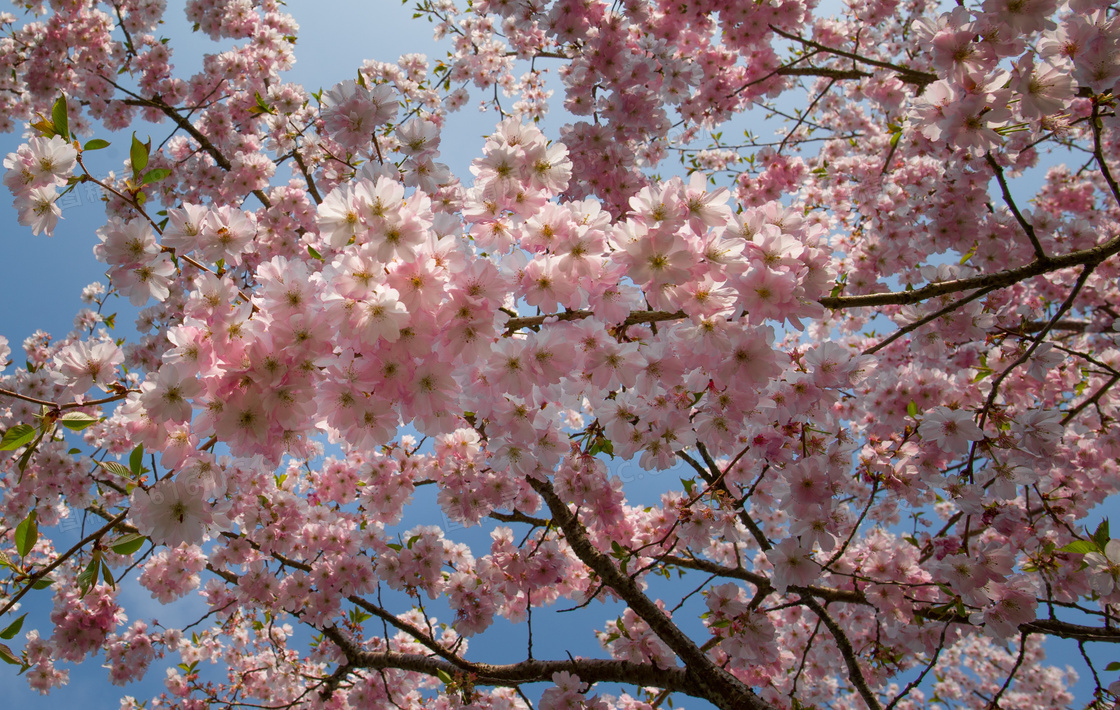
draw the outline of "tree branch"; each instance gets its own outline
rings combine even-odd
[[[563,532],[569,545],[580,560],[595,572],[603,582],[613,589],[650,628],[685,664],[688,677],[695,683],[697,692],[692,694],[728,710],[772,710],[772,706],[757,695],[738,679],[716,664],[642,592],[637,582],[621,572],[608,557],[595,548],[582,525],[568,507],[558,496],[550,483],[530,477],[527,481],[545,501],[553,515],[553,519]]]
[[[327,627],[320,631],[342,650],[350,667],[374,670],[397,669],[438,677],[441,672],[452,677],[468,674],[472,683],[476,685],[515,687],[525,683],[551,682],[553,673],[566,672],[576,675],[585,683],[609,682],[660,688],[697,697],[701,690],[686,668],[660,669],[652,663],[644,664],[608,659],[576,659],[545,661],[531,659],[517,663],[501,665],[463,662],[461,666],[436,658],[419,654],[363,651],[334,627]]]

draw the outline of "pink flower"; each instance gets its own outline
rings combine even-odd
[[[57,195],[53,187],[37,187],[32,189],[24,196],[17,196],[15,203],[18,212],[18,222],[22,225],[30,227],[33,234],[37,236],[44,232],[50,237],[62,213],[56,203]]]
[[[161,237],[163,244],[185,253],[193,250],[199,247],[199,237],[209,210],[205,206],[193,204],[184,204],[181,209],[168,209],[168,223]]]
[[[162,421],[185,422],[189,420],[191,415],[190,399],[199,395],[203,389],[196,377],[184,375],[175,364],[164,364],[154,377],[150,376],[141,386],[141,401],[150,416],[154,419]]]
[[[814,560],[812,550],[801,547],[799,542],[793,538],[787,538],[766,553],[767,558],[773,566],[773,573],[771,579],[771,583],[778,592],[784,594],[790,586],[805,586],[817,579],[821,570],[820,564]]]
[[[79,341],[64,348],[56,355],[54,360],[61,382],[72,388],[75,392],[84,393],[94,386],[107,390],[107,385],[115,380],[115,368],[124,360],[124,355],[120,348],[112,342],[104,341],[94,343]]]
[[[220,506],[216,506],[203,498],[204,491],[202,486],[173,479],[164,479],[146,490],[137,488],[131,496],[131,515],[138,530],[151,538],[154,543],[174,548],[184,543],[201,544],[208,534],[229,528],[230,523]]]
[[[923,420],[919,427],[919,432],[925,440],[933,441],[943,450],[952,454],[962,453],[968,446],[970,441],[978,441],[984,438],[983,431],[974,423],[971,412],[964,410],[954,410],[947,407],[938,407],[924,415]]]
[[[228,264],[241,264],[242,252],[246,251],[256,233],[256,225],[249,215],[241,210],[227,206],[223,206],[209,211],[203,223],[199,238],[199,250],[205,259],[215,262],[222,259]]]
[[[343,248],[353,239],[363,236],[368,229],[361,218],[362,204],[349,184],[343,184],[330,192],[318,207],[318,223],[321,236],[337,249]]]
[[[1088,566],[1090,575],[1090,584],[1093,590],[1103,597],[1109,597],[1119,585],[1117,580],[1120,576],[1120,540],[1110,540],[1102,552],[1091,552],[1084,555],[1084,562]]]

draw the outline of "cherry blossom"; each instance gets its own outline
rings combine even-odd
[[[159,543],[173,548],[183,543],[197,544],[202,542],[208,532],[221,530],[229,524],[217,507],[206,501],[204,497],[206,491],[197,484],[176,480],[164,480],[145,490],[135,492],[132,497],[132,508],[137,527],[143,533]]]
[[[33,2],[0,17],[0,128],[25,134],[3,163],[19,238],[55,259],[41,234],[86,238],[107,277],[82,291],[70,332],[0,335],[0,616],[16,615],[33,594],[50,600],[51,614],[7,620],[0,654],[43,694],[69,682],[69,665],[98,656],[110,684],[158,677],[166,690],[145,707],[648,708],[702,702],[722,708],[1064,707],[1117,700],[1105,663],[1120,599],[1107,511],[1120,490],[1118,277],[1120,206],[1116,169],[1120,20],[1107,0],[972,0],[949,8],[921,2],[777,3],[420,0],[411,9],[440,42],[429,54],[367,60],[321,90],[292,83],[290,72],[302,43],[297,12],[274,0],[188,0],[184,12],[200,43],[161,36],[176,9],[156,0]],[[199,612],[177,629],[136,601],[148,597]],[[105,210],[104,220],[59,222],[76,197]],[[1070,639],[1084,650],[1056,664],[1046,635]],[[38,297],[7,305],[36,316]],[[464,129],[463,107],[486,125]]]

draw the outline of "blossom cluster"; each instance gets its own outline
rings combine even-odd
[[[801,0],[764,3],[481,0],[422,0],[418,9],[453,46],[444,62],[415,55],[362,65],[356,77],[314,94],[285,80],[299,26],[275,0],[190,0],[186,18],[221,46],[192,77],[177,77],[157,30],[165,7],[158,1],[28,3],[29,23],[2,16],[0,117],[35,118],[32,136],[3,162],[21,224],[38,236],[58,229],[58,190],[82,181],[105,193],[106,224],[89,230],[108,282],[87,287],[73,331],[57,339],[40,330],[18,345],[0,336],[0,553],[3,614],[28,593],[54,594],[49,635],[30,629],[18,649],[0,648],[43,693],[68,681],[67,664],[102,653],[113,684],[165,673],[163,705],[528,708],[522,687],[544,682],[537,707],[647,709],[681,693],[724,707],[917,707],[932,703],[1065,707],[1076,674],[1046,664],[1038,634],[1116,643],[1120,552],[1105,523],[1083,527],[1120,488],[1117,386],[1120,381],[1120,192],[1114,176],[1120,25],[1112,5],[1095,0],[966,3],[947,11],[923,0],[853,2],[831,19]],[[502,115],[461,175],[439,161],[469,86],[492,91]],[[169,118],[173,134],[155,148],[135,138],[121,178],[90,175],[98,131]],[[196,594],[207,610],[188,633],[125,615],[133,581],[163,605]],[[534,656],[534,612],[556,607],[598,655]],[[525,660],[492,664],[470,640],[527,630]],[[557,61],[570,123],[548,135],[545,63]],[[722,137],[752,106],[787,121],[770,143],[751,124],[741,144]],[[122,296],[138,310],[134,334],[118,331],[109,303]],[[1029,207],[1019,175],[1049,166]],[[1076,151],[1080,168],[1041,163],[1041,152]],[[643,689],[614,698],[595,689],[622,678]],[[799,90],[809,98],[794,114],[781,102]],[[197,671],[203,661],[226,667],[221,681]],[[675,175],[667,158],[677,150],[692,170]],[[1095,672],[1098,700],[1120,692]],[[415,513],[433,499],[445,525]],[[82,545],[57,543],[81,523]],[[518,98],[507,115],[498,93]]]

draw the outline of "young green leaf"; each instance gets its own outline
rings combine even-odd
[[[157,168],[145,173],[141,183],[145,185],[154,183],[163,179],[171,175],[172,171],[166,168]]]
[[[1109,529],[1109,523],[1108,519],[1103,519],[1093,534],[1093,539],[1101,550],[1105,549],[1111,539]]]
[[[26,469],[34,452],[37,445],[42,438],[42,433],[35,440],[24,452],[17,463],[18,470],[19,470],[22,478],[22,474]]]
[[[111,473],[126,478],[131,478],[132,474],[131,470],[118,462],[110,461],[95,461],[94,463]]]
[[[107,564],[101,563],[101,570],[102,576],[105,582],[111,587],[115,587],[115,580]]]
[[[0,441],[0,451],[10,450],[14,450],[24,445],[32,440],[35,436],[35,429],[29,425],[23,424],[17,424],[8,430]]]
[[[149,148],[144,144],[139,141],[134,133],[132,139],[132,143],[130,151],[130,158],[134,176],[137,178],[147,165],[149,156]]]
[[[73,431],[80,431],[98,422],[99,418],[80,412],[69,412],[61,416],[59,421],[63,426]]]
[[[111,143],[102,139],[92,139],[83,146],[83,151],[90,151],[103,149],[110,146]]]
[[[7,663],[20,666],[24,665],[21,659],[13,653],[9,647],[3,644],[0,644],[0,659]]]
[[[38,539],[37,518],[37,511],[32,510],[29,516],[16,527],[15,534],[15,541],[17,550],[21,557],[26,557],[34,546]]]
[[[95,551],[92,559],[83,571],[78,575],[76,580],[83,598],[96,584],[101,565],[101,558],[99,553]]]
[[[1077,540],[1059,548],[1058,551],[1079,554],[1085,554],[1099,551],[1098,548],[1094,542],[1081,540]]]
[[[139,444],[131,453],[129,459],[129,467],[133,476],[138,477],[142,472],[142,467],[144,452],[143,444]]]
[[[25,613],[19,617],[9,625],[2,631],[0,631],[0,639],[10,640],[16,636],[22,627],[25,618],[27,614]]]
[[[67,105],[65,96],[60,96],[53,105],[52,110],[52,119],[55,132],[65,140],[69,141],[68,117],[67,112]]]
[[[49,138],[57,135],[52,122],[48,121],[40,114],[38,120],[29,124],[41,133],[44,138]]]
[[[111,543],[111,548],[115,553],[125,555],[132,554],[141,548],[146,540],[144,535],[137,533],[129,533],[119,538]]]

